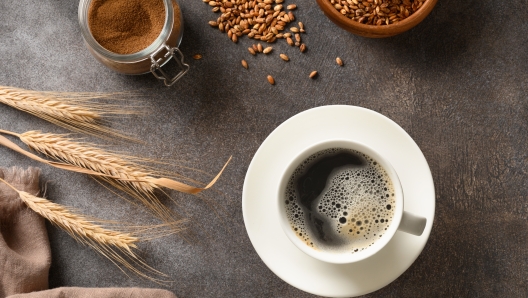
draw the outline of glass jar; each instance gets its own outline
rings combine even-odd
[[[184,62],[184,57],[182,53],[178,48],[183,34],[183,18],[177,0],[163,0],[165,8],[165,22],[161,32],[154,42],[144,49],[138,52],[130,54],[118,54],[110,51],[101,46],[94,38],[89,28],[88,17],[89,10],[92,0],[81,0],[79,6],[79,21],[83,38],[88,49],[96,59],[109,68],[120,73],[131,75],[142,74],[150,72],[157,78],[164,81],[166,86],[170,86],[180,79],[189,70],[189,65]],[[162,68],[172,57],[178,66],[178,73],[173,77],[167,74]]]

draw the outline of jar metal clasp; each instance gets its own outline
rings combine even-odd
[[[189,69],[189,65],[184,62],[184,56],[180,50],[176,47],[171,47],[164,45],[155,52],[150,56],[151,62],[152,62],[150,70],[153,75],[158,79],[163,80],[166,86],[171,86],[181,78]],[[162,66],[171,59],[172,57],[178,65],[178,68],[181,70],[173,77],[169,76],[166,72],[162,70]],[[155,58],[164,51],[167,52],[158,58]]]

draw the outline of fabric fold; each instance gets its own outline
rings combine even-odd
[[[18,194],[3,183],[0,183],[0,297],[5,297],[14,294],[44,290],[48,289],[48,275],[51,262],[51,252],[44,219],[27,208],[18,197]],[[0,168],[0,177],[18,189],[34,195],[39,195],[39,178],[40,170],[36,168],[30,168],[26,170],[15,168],[6,169]]]

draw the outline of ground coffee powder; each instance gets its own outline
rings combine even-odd
[[[130,54],[138,52],[144,49],[154,42],[161,32],[165,21],[165,8],[163,0],[93,0],[90,5],[88,13],[88,22],[90,30],[94,38],[101,46],[110,51],[119,54]]]

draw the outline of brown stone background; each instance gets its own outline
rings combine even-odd
[[[285,1],[299,5],[295,16],[306,25],[307,34],[302,36],[309,50],[303,55],[282,40],[275,44],[272,55],[252,57],[246,49],[253,42],[244,37],[236,45],[206,23],[215,18],[208,5],[198,0],[184,0],[181,4],[185,20],[185,32],[181,47],[192,70],[175,86],[168,89],[150,75],[124,76],[110,71],[96,61],[84,47],[77,19],[78,1],[1,0],[0,5],[0,84],[38,90],[73,91],[111,91],[138,90],[141,94],[142,110],[150,114],[115,119],[112,125],[145,140],[146,144],[121,144],[115,147],[135,154],[215,173],[232,154],[234,159],[216,186],[202,198],[171,192],[171,196],[192,216],[191,232],[201,240],[189,243],[177,235],[141,244],[142,255],[148,263],[172,276],[174,283],[167,287],[180,297],[314,297],[283,282],[266,267],[255,252],[246,234],[242,218],[241,199],[244,176],[254,153],[269,133],[289,117],[309,108],[331,104],[357,105],[380,112],[400,124],[417,142],[429,163],[436,186],[436,216],[430,239],[417,261],[392,284],[365,297],[528,297],[528,178],[528,6],[524,0],[499,1],[483,0],[441,0],[428,18],[416,28],[400,36],[379,40],[360,38],[339,29],[324,16],[314,1]],[[158,285],[121,273],[117,268],[88,248],[78,244],[65,233],[49,226],[53,257],[50,286],[83,286],[87,287],[130,286],[154,287]],[[53,201],[75,207],[88,214],[102,218],[143,223],[155,222],[146,212],[117,198],[88,177],[43,166],[43,180],[48,181],[47,196]],[[41,120],[4,106],[0,106],[0,128],[20,132],[35,129],[60,133],[65,131]],[[0,147],[0,166],[40,166],[16,153]],[[194,172],[185,172],[194,178],[207,180],[210,176]],[[285,64],[277,55],[282,52],[288,54],[292,60]],[[265,79],[268,74],[275,76],[276,86],[269,85]],[[316,81],[307,78],[312,69],[320,72]],[[339,67],[333,61],[339,55],[346,65]],[[240,59],[248,60],[249,70],[241,68]],[[193,54],[203,54],[203,60],[191,60]],[[179,207],[167,202],[175,210]]]

